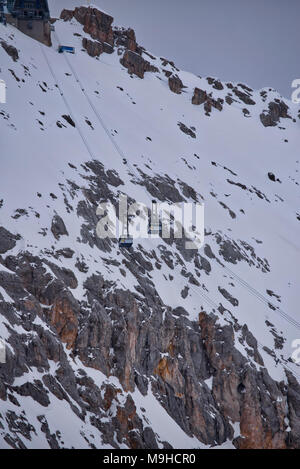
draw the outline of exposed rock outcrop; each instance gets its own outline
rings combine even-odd
[[[223,90],[224,88],[221,82],[219,82],[221,81],[210,77],[207,77],[207,80],[209,84],[213,86],[213,88],[217,89],[218,90]]]
[[[288,398],[288,409],[289,419],[291,430],[288,435],[288,444],[290,448],[296,449],[300,449],[300,385],[292,374],[287,370],[288,386],[287,396]]]
[[[127,29],[127,30],[123,28],[114,28],[115,45],[118,47],[122,46],[122,47],[133,52],[136,52],[141,55],[142,50],[141,49],[138,45],[136,41],[136,36],[135,31],[131,28]]]
[[[63,342],[67,344],[67,349],[73,349],[78,332],[78,321],[77,317],[79,313],[79,305],[75,300],[70,293],[63,293],[56,298],[50,312],[51,319],[50,320],[50,324],[55,327],[59,336]]]
[[[83,48],[87,50],[88,54],[92,57],[99,57],[104,51],[103,45],[101,42],[97,41],[88,40],[87,38],[83,38],[82,43]]]
[[[264,111],[264,112],[260,114],[260,119],[262,123],[265,127],[274,126],[278,125],[277,124],[280,120],[280,118],[291,118],[288,113],[289,109],[287,105],[284,101],[277,99],[276,100],[269,103],[268,106],[268,111]]]
[[[16,244],[16,240],[20,238],[19,236],[14,235],[4,228],[5,227],[0,226],[0,254],[3,254],[10,250],[14,248]]]
[[[194,127],[190,128],[185,125],[184,123],[180,122],[179,121],[178,125],[181,131],[186,134],[193,138],[196,138],[195,128]]]
[[[51,230],[54,236],[57,240],[62,236],[64,235],[68,235],[68,233],[65,224],[63,220],[60,216],[56,214],[52,219]]]
[[[113,31],[112,29],[113,17],[102,12],[96,8],[86,7],[80,6],[82,7],[76,7],[73,11],[64,9],[61,13],[60,18],[64,20],[64,21],[68,21],[74,18],[81,24],[84,26],[83,30],[93,38],[101,42],[106,42],[112,46],[113,46]]]
[[[16,62],[19,58],[18,50],[13,46],[8,44],[4,41],[1,41],[1,45],[2,47],[13,60],[14,61]]]
[[[83,38],[82,43],[83,48],[86,49],[88,54],[92,57],[99,57],[102,53],[106,53],[110,54],[113,53],[114,49],[113,48],[110,44],[97,41],[93,41],[86,38]]]
[[[194,90],[194,93],[192,99],[192,104],[196,105],[200,105],[204,103],[205,114],[209,116],[212,110],[212,106],[213,107],[221,112],[223,108],[223,99],[221,98],[214,99],[211,93],[207,94],[207,92],[196,87]]]
[[[168,80],[169,87],[172,92],[177,94],[181,94],[181,92],[184,87],[183,83],[179,77],[177,76],[179,75],[171,75]]]
[[[126,50],[123,56],[120,60],[121,64],[128,69],[128,74],[134,74],[140,78],[144,78],[145,72],[156,72],[159,70],[155,66],[151,65],[149,61],[146,60],[141,56],[135,52],[133,52],[130,50]]]
[[[194,94],[192,98],[192,104],[196,105],[200,105],[204,103],[206,101],[208,96],[207,95],[206,91],[204,91],[196,87],[194,90]]]
[[[251,93],[246,90],[247,91],[243,92],[236,87],[233,87],[232,90],[235,95],[243,102],[248,105],[254,105],[256,104],[254,100],[251,97]]]
[[[258,372],[246,364],[247,360],[234,348],[234,330],[232,326],[225,326],[216,330],[216,319],[201,312],[199,317],[201,332],[209,359],[215,371],[212,386],[213,395],[221,407],[223,415],[228,417],[233,422],[240,422],[241,436],[234,442],[239,449],[256,448],[267,449],[287,447],[287,427],[285,423],[287,398],[280,385],[270,378],[265,368]],[[257,342],[252,342],[253,349],[257,351]]]

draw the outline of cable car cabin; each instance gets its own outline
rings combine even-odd
[[[130,236],[121,236],[119,239],[119,247],[127,248],[128,249],[132,247],[133,243],[133,238]]]
[[[148,226],[148,234],[152,235],[156,235],[158,236],[162,234],[162,226],[161,222],[157,222],[159,223],[150,223]]]
[[[70,46],[67,46],[59,45],[58,50],[59,53],[67,52],[70,53],[75,54],[75,48]]]
[[[127,215],[127,212],[123,214],[123,223],[121,235],[119,239],[119,247],[127,248],[128,249],[132,247],[133,243],[133,238],[134,237],[130,236],[129,229],[129,223]]]
[[[158,236],[162,234],[162,224],[159,216],[157,202],[154,200],[152,200],[152,207],[148,225],[148,234]]]

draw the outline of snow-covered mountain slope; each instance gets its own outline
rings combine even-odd
[[[0,212],[0,336],[6,343],[6,364],[0,364],[0,447],[45,447],[148,448],[177,447],[194,448],[210,446],[237,447],[300,447],[300,367],[291,360],[293,340],[300,338],[299,293],[299,151],[300,131],[299,108],[270,89],[253,91],[248,86],[199,77],[177,69],[173,63],[149,53],[136,45],[134,32],[116,28],[112,32],[106,20],[90,27],[87,10],[81,10],[84,26],[69,12],[55,23],[51,49],[31,39],[12,27],[0,25],[0,77],[7,83],[7,103],[0,105],[1,155]],[[202,250],[186,250],[181,239],[136,239],[130,251],[121,250],[116,239],[99,239],[96,234],[98,203],[107,201],[117,204],[119,192],[150,207],[152,198],[162,202],[197,202],[205,204],[205,241]],[[58,44],[75,46],[75,55],[57,54]],[[96,41],[102,52],[99,57],[90,57]],[[18,49],[18,58],[10,52],[8,44]]]

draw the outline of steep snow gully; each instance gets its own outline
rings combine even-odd
[[[1,162],[0,185],[0,338],[5,349],[5,359],[0,365],[0,448],[300,448],[300,372],[294,344],[299,340],[299,218],[299,174],[300,108],[270,88],[256,91],[241,83],[224,83],[213,77],[201,77],[179,70],[171,60],[153,55],[138,44],[133,30],[113,26],[113,18],[92,6],[62,11],[60,19],[53,19],[52,47],[45,46],[18,31],[13,25],[0,25],[0,77],[7,83],[7,103],[0,105]],[[152,200],[167,204],[205,204],[205,237],[202,249],[185,249],[186,238],[164,237],[135,238],[132,249],[119,248],[118,238],[98,238],[97,229],[99,203],[109,203],[115,207],[118,220],[118,202],[120,195],[127,195],[129,204],[140,203],[150,208]],[[75,55],[57,52],[61,44],[75,47]],[[131,213],[130,226],[133,231],[135,217]]]

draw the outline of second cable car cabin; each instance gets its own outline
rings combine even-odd
[[[119,247],[126,248],[128,249],[132,247],[133,243],[133,238],[131,236],[127,235],[122,235],[119,239]]]
[[[158,207],[156,200],[152,200],[152,207],[149,219],[148,230],[148,234],[155,236],[158,236],[162,234],[162,224],[159,216]]]
[[[160,236],[162,233],[162,223],[159,216],[158,207],[156,200],[152,200],[152,207],[151,212],[149,217],[148,230],[148,234],[154,237]],[[119,247],[126,248],[128,249],[132,247],[133,243],[133,237],[129,233],[129,229],[128,218],[124,216],[123,224],[122,233],[119,239]]]
[[[122,233],[119,239],[119,247],[128,249],[132,247],[133,243],[133,238],[129,233],[129,227],[128,220],[127,216],[124,215],[123,225],[122,229]]]

